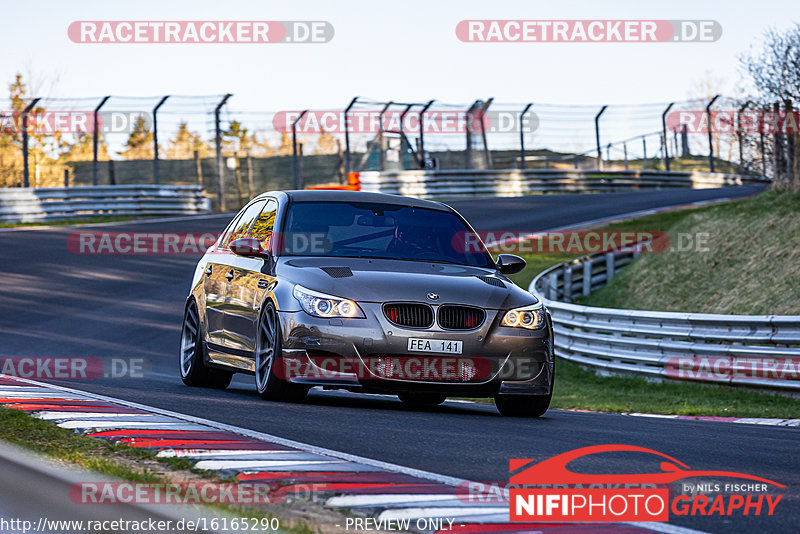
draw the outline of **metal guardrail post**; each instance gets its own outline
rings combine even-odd
[[[29,113],[41,99],[39,98],[34,98],[28,106],[23,110],[21,119],[22,131],[22,141],[23,163],[23,186],[26,188],[30,187],[28,156],[28,115]]]
[[[92,183],[94,186],[98,186],[98,160],[99,138],[99,125],[98,114],[100,110],[111,97],[111,94],[102,98],[101,100],[94,110],[93,119],[93,133],[92,146],[93,150],[92,173]]]
[[[615,273],[615,258],[613,253],[605,253],[605,258],[606,284],[614,277]]]
[[[153,161],[154,167],[154,182],[157,186],[160,182],[160,173],[158,149],[158,134],[157,113],[160,107],[166,102],[170,95],[165,95],[153,109],[153,139],[154,157]]]
[[[549,276],[548,289],[549,287],[549,293],[548,297],[550,300],[554,300],[558,299],[558,271],[553,271]]]
[[[292,159],[293,173],[293,189],[300,189],[300,184],[301,180],[298,157],[298,151],[296,129],[297,124],[306,114],[309,111],[306,109],[293,121],[291,129],[292,129],[293,161]]]
[[[667,144],[666,125],[666,117],[669,112],[673,106],[675,102],[671,102],[666,108],[663,112],[661,117],[662,121],[662,132],[664,143],[664,156],[665,170],[670,172],[670,159],[669,152]]]
[[[343,115],[345,139],[345,176],[348,176],[351,171],[351,151],[349,131],[348,114],[351,109],[357,102],[359,97],[357,96],[353,98],[345,109]]]
[[[525,154],[524,131],[523,124],[525,115],[529,110],[532,107],[533,103],[528,103],[521,112],[520,117],[520,121],[519,125],[520,129],[520,169],[524,170],[526,169]]]
[[[706,110],[708,122],[708,131],[709,153],[709,168],[710,172],[715,172],[714,163],[713,139],[712,132],[712,126],[711,107],[720,96],[721,95],[715,95],[709,102],[706,107]]]
[[[603,105],[600,110],[596,115],[594,119],[595,127],[596,144],[597,156],[598,159],[597,164],[597,169],[602,171],[603,167],[603,163],[600,140],[599,119],[608,107],[607,105]]]
[[[591,274],[592,268],[592,264],[591,260],[583,261],[582,286],[582,296],[588,296],[591,292],[592,283]]]
[[[220,123],[220,113],[222,108],[233,94],[227,93],[216,107],[214,112],[215,122],[215,139],[216,157],[218,177],[218,196],[219,210],[223,212],[226,211],[226,204],[224,192],[224,165],[222,157],[222,135]]]

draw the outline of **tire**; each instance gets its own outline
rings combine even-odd
[[[207,368],[204,362],[203,326],[200,319],[196,303],[193,298],[186,307],[181,335],[180,358],[179,366],[182,382],[188,386],[224,389],[230,384],[233,373]]]
[[[275,375],[275,364],[281,353],[281,336],[280,323],[274,306],[271,302],[266,305],[258,321],[255,365],[255,378],[256,388],[261,398],[268,400],[292,402],[299,402],[306,398],[308,388],[304,386],[293,384]]]
[[[496,406],[501,415],[513,417],[540,417],[548,410],[551,400],[552,394],[546,395],[498,395],[494,398]]]
[[[411,408],[428,408],[442,404],[446,399],[446,395],[433,393],[401,393],[397,395],[401,401],[407,406]]]

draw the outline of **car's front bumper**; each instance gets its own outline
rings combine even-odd
[[[552,329],[549,317],[545,326],[537,330],[498,326],[502,311],[488,310],[486,320],[480,328],[470,331],[448,331],[435,326],[427,329],[402,328],[391,323],[383,316],[381,305],[376,303],[359,303],[366,317],[358,319],[324,319],[311,316],[302,311],[280,311],[283,352],[280,366],[282,377],[294,383],[373,392],[397,393],[402,392],[438,392],[454,396],[545,395],[551,392],[553,379],[553,354]],[[454,341],[462,342],[462,354],[410,352],[408,348],[408,338]]]

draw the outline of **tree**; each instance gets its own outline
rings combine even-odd
[[[197,133],[190,131],[186,122],[181,122],[175,135],[171,142],[170,146],[167,150],[166,155],[167,159],[189,159],[194,157],[194,152],[197,151],[200,158],[206,157],[210,154],[210,150],[208,146]]]
[[[140,115],[134,122],[134,126],[125,145],[126,149],[118,153],[126,159],[151,159],[154,157],[153,148],[153,134],[144,116]]]
[[[762,109],[772,109],[776,105],[785,112],[800,105],[800,38],[800,23],[796,23],[783,32],[773,28],[766,30],[759,47],[740,57],[741,66],[750,77],[757,93],[752,99]],[[788,191],[800,191],[800,136],[796,132],[779,132],[769,136],[769,142],[762,157],[771,162],[774,189]]]
[[[65,161],[93,161],[93,133],[85,133],[80,133],[75,135],[75,141],[66,145],[62,154],[61,159]],[[109,160],[108,149],[102,134],[98,139],[98,160]]]
[[[740,62],[745,71],[749,74],[761,100],[767,102],[790,100],[796,101],[800,100],[800,22],[783,32],[773,28],[765,30],[760,48],[755,49],[751,48],[750,52],[740,57]]]
[[[223,140],[227,147],[235,153],[242,151],[247,152],[257,143],[254,135],[249,135],[248,129],[239,121],[234,120],[229,123],[228,129],[223,132]]]
[[[314,154],[337,154],[337,149],[336,140],[332,134],[328,133],[323,129],[322,129],[319,137],[317,143]]]

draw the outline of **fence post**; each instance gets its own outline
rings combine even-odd
[[[253,164],[251,155],[250,155],[249,150],[246,154],[247,171],[248,183],[249,196],[251,199],[255,197],[255,190],[253,176]]]
[[[742,126],[742,120],[741,115],[751,103],[749,99],[739,108],[737,116],[737,128],[739,151],[739,172],[743,173],[745,168],[743,156],[743,146],[744,132]]]
[[[524,121],[524,117],[533,104],[534,103],[528,103],[524,108],[520,115],[520,125],[519,123],[520,131],[520,169],[524,170],[526,168],[525,155],[524,130],[523,125]]]
[[[23,167],[23,187],[30,187],[29,176],[28,151],[28,114],[40,100],[40,98],[34,98],[28,106],[22,112],[22,135]]]
[[[646,136],[642,136],[643,152],[643,164],[642,168],[644,171],[647,167],[647,151]]]
[[[69,187],[69,170],[70,169],[66,168],[64,170],[64,187],[67,188]]]
[[[662,113],[662,134],[664,142],[664,154],[665,170],[669,172],[670,170],[670,160],[668,148],[667,144],[666,125],[666,117],[669,112],[673,106],[675,102],[671,102]]]
[[[714,103],[721,95],[715,95],[709,102],[706,108],[708,123],[708,131],[709,153],[709,166],[710,172],[715,172],[714,163],[713,141],[712,130],[712,126],[711,107]]]
[[[600,110],[596,115],[594,119],[595,127],[596,142],[597,158],[598,158],[597,165],[598,170],[603,170],[603,164],[601,148],[600,141],[599,120],[602,115],[607,108],[607,105],[603,105]]]
[[[419,125],[420,131],[418,148],[419,156],[419,166],[420,168],[424,167],[425,159],[424,136],[424,115],[427,111],[432,105],[436,101],[432,99],[423,107],[419,113]]]
[[[114,166],[114,162],[111,158],[108,161],[109,185],[116,185],[115,171]]]
[[[304,116],[309,111],[306,109],[293,121],[291,129],[292,129],[293,161],[292,159],[293,167],[293,189],[299,189],[301,180],[298,159],[298,153],[296,129],[297,124]]]
[[[200,159],[198,150],[193,150],[193,156],[195,164],[196,176],[198,185],[203,185],[202,163]]]
[[[224,96],[215,109],[215,143],[218,179],[218,200],[219,204],[218,209],[223,212],[226,211],[226,205],[224,191],[224,165],[222,155],[222,136],[220,124],[220,110],[232,95],[229,93]]]
[[[154,182],[157,186],[160,182],[160,174],[158,150],[158,136],[157,113],[159,109],[166,101],[170,97],[168,95],[162,98],[153,110],[153,131],[154,153],[154,157],[153,161],[154,167]]]
[[[359,97],[357,96],[353,98],[345,109],[343,114],[345,139],[345,175],[348,175],[351,171],[351,152],[349,132],[348,113],[353,106],[357,103]]]
[[[102,98],[100,102],[95,108],[93,116],[93,137],[92,141],[93,149],[92,180],[94,186],[98,186],[98,159],[99,137],[99,127],[98,114],[100,110],[111,97],[110,95],[109,95]]]
[[[481,134],[484,152],[484,161],[487,169],[493,169],[493,163],[490,151],[488,147],[488,142],[485,125],[485,115],[493,101],[494,97],[490,97],[484,104],[480,112],[480,122]]]
[[[628,171],[629,169],[629,165],[627,147],[627,145],[624,141],[623,145],[624,163],[625,170]]]

